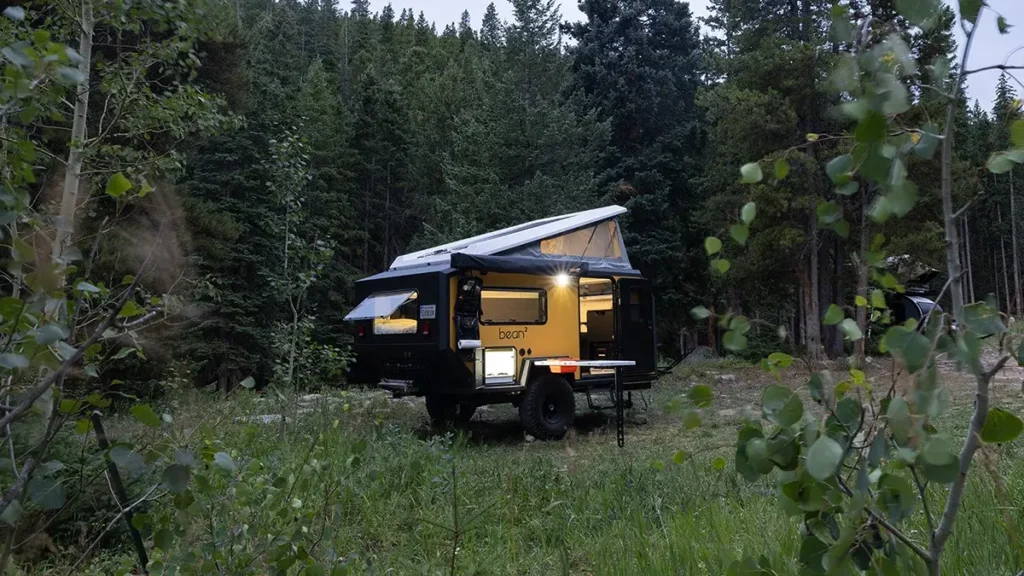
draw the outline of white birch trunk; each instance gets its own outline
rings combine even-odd
[[[70,144],[63,188],[58,216],[56,220],[56,227],[51,249],[51,257],[59,269],[66,267],[63,258],[65,251],[73,242],[75,213],[78,203],[78,196],[81,185],[81,176],[84,159],[84,147],[87,129],[87,118],[89,105],[91,57],[94,27],[92,0],[81,0],[81,12],[79,53],[82,58],[77,67],[82,79],[76,88],[76,95]]]

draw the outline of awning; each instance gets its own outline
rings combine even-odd
[[[372,294],[359,303],[344,319],[345,321],[364,320],[387,317],[392,315],[403,304],[415,296],[416,290],[404,290],[400,291],[384,292]]]

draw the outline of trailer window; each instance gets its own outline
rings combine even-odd
[[[542,324],[546,322],[546,292],[541,289],[484,288],[481,294],[481,324]]]
[[[373,335],[416,334],[418,325],[418,316],[417,293],[414,292],[387,316],[373,318]]]

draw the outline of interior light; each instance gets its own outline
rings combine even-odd
[[[555,282],[557,286],[569,286],[570,278],[568,274],[559,274],[555,276]]]
[[[489,348],[484,350],[484,354],[485,378],[494,378],[515,377],[516,351],[514,348],[499,348],[497,349]]]

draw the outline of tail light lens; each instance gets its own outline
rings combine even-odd
[[[365,324],[360,324],[358,327],[358,336],[361,338],[365,337],[366,333],[366,328]]]
[[[425,336],[429,336],[430,334],[430,323],[425,321],[421,323],[421,334]]]

